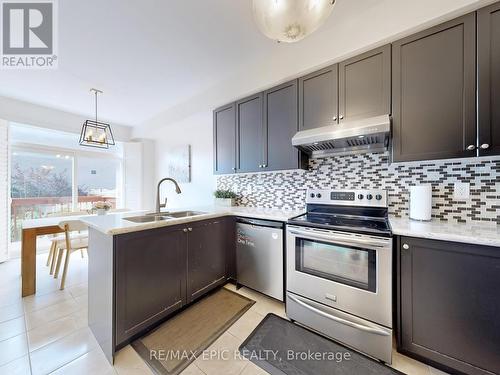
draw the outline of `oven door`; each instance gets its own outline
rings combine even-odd
[[[287,290],[302,296],[380,324],[392,329],[392,240],[389,238],[295,226],[287,226]]]

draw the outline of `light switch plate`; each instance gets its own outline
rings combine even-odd
[[[468,199],[470,196],[470,183],[456,182],[454,184],[454,199],[457,200]]]

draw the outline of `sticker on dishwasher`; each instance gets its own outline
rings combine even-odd
[[[255,247],[255,243],[254,242],[249,235],[246,234],[244,230],[238,228],[237,231],[237,243],[240,244],[248,246]]]
[[[277,240],[279,236],[278,235],[278,234],[273,232],[272,234],[272,238],[275,240]]]

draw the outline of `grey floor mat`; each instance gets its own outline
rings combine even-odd
[[[336,375],[371,375],[404,374],[398,371],[360,354],[291,322],[273,314],[268,314],[239,348],[242,355],[272,375],[319,375],[323,374]],[[318,353],[314,359],[310,357],[304,358],[309,353]],[[348,360],[346,353],[349,353]]]

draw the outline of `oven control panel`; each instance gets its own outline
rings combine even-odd
[[[379,189],[353,190],[325,190],[307,189],[306,204],[326,204],[333,205],[356,206],[379,207],[387,207],[387,191]]]

